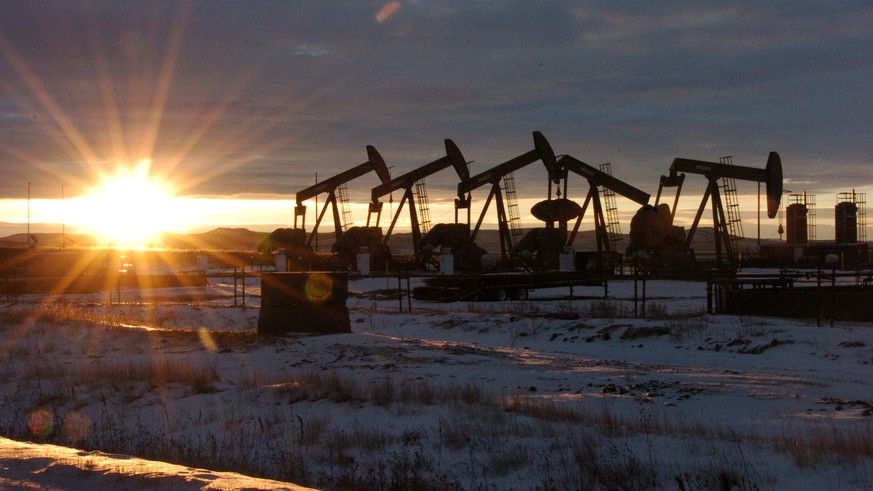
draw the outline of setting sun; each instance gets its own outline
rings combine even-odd
[[[104,176],[100,184],[84,196],[76,218],[109,245],[132,247],[147,246],[158,238],[161,233],[172,231],[181,231],[185,224],[183,209],[178,205],[172,187],[167,183],[150,175],[150,160],[140,161],[133,169],[118,169],[115,174]]]

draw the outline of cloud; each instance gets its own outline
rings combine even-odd
[[[568,153],[593,164],[612,161],[616,175],[651,193],[674,156],[714,160],[729,153],[752,166],[773,150],[782,152],[787,177],[800,176],[825,188],[839,187],[843,174],[815,172],[824,163],[839,165],[844,175],[862,178],[871,153],[873,67],[869,65],[871,11],[863,2],[814,5],[793,3],[581,5],[576,2],[404,1],[380,22],[375,18],[388,2],[225,2],[209,3],[14,3],[6,6],[0,24],[3,50],[0,59],[0,153],[5,177],[0,194],[14,195],[28,179],[92,178],[94,173],[124,159],[152,158],[156,169],[189,183],[185,190],[198,193],[293,193],[306,185],[314,169],[327,176],[362,162],[365,144],[373,144],[403,173],[442,156],[442,139],[451,137],[480,171],[530,149],[530,131],[542,130],[558,153]],[[434,176],[433,192],[452,192],[453,176]],[[525,182],[540,183],[542,170],[536,165],[519,173]],[[539,183],[533,191],[519,185],[519,193],[541,194]]]

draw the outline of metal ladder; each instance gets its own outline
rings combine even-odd
[[[816,241],[816,218],[815,195],[808,194],[804,193],[805,204],[807,207],[807,220],[808,240],[812,241]]]
[[[740,215],[735,179],[726,177],[721,179],[721,188],[724,201],[724,206],[726,215],[727,227],[732,250],[734,254],[739,254],[739,239],[744,237]],[[733,165],[731,156],[720,157],[720,163],[726,165]]]
[[[617,244],[623,240],[621,231],[616,202],[616,196],[614,191],[601,185],[599,190],[602,197],[604,206],[607,235],[609,240],[612,252],[618,250]],[[605,163],[600,165],[600,170],[606,174],[612,175],[611,168],[611,163]]]
[[[517,195],[514,176],[511,172],[503,176],[503,193],[506,205],[511,238],[512,243],[509,247],[514,247],[518,242],[523,234],[523,230],[521,226]]]
[[[337,200],[339,203],[341,214],[341,226],[343,231],[347,231],[352,221],[352,214],[350,209],[347,186],[344,183],[337,187]]]
[[[848,192],[841,192],[837,194],[837,203],[846,202],[850,202],[856,204],[856,226],[857,240],[860,242],[867,242],[866,225],[866,193],[858,193],[854,191]]]
[[[428,234],[431,221],[429,214],[429,205],[427,193],[427,189],[425,181],[423,179],[415,182],[415,188],[414,193],[416,196],[416,200],[418,208],[419,226],[423,234]]]

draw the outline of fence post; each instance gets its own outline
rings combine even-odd
[[[707,280],[706,294],[706,298],[707,314],[712,315],[713,313],[713,283],[711,279]]]
[[[647,293],[646,289],[647,281],[647,275],[646,271],[645,266],[643,266],[642,287],[642,306],[641,310],[642,314],[642,318],[646,318],[646,299]]]
[[[397,288],[398,294],[399,312],[403,312],[402,291],[402,286],[401,269],[399,266],[397,269]]]
[[[410,269],[408,265],[407,266],[406,276],[407,296],[408,312],[411,313],[412,311],[412,306],[411,302],[412,298],[411,290]]]
[[[822,315],[822,291],[821,278],[822,272],[820,266],[816,275],[817,279],[817,285],[816,289],[817,293],[816,297],[817,299],[817,309],[816,307],[817,315],[817,327],[821,327]]]

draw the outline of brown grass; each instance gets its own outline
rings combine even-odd
[[[777,450],[787,453],[799,467],[811,467],[828,460],[857,464],[864,460],[873,458],[873,434],[866,432],[854,432],[848,433],[835,427],[829,428],[818,428],[802,433],[798,431],[784,432],[772,438],[771,443]]]

